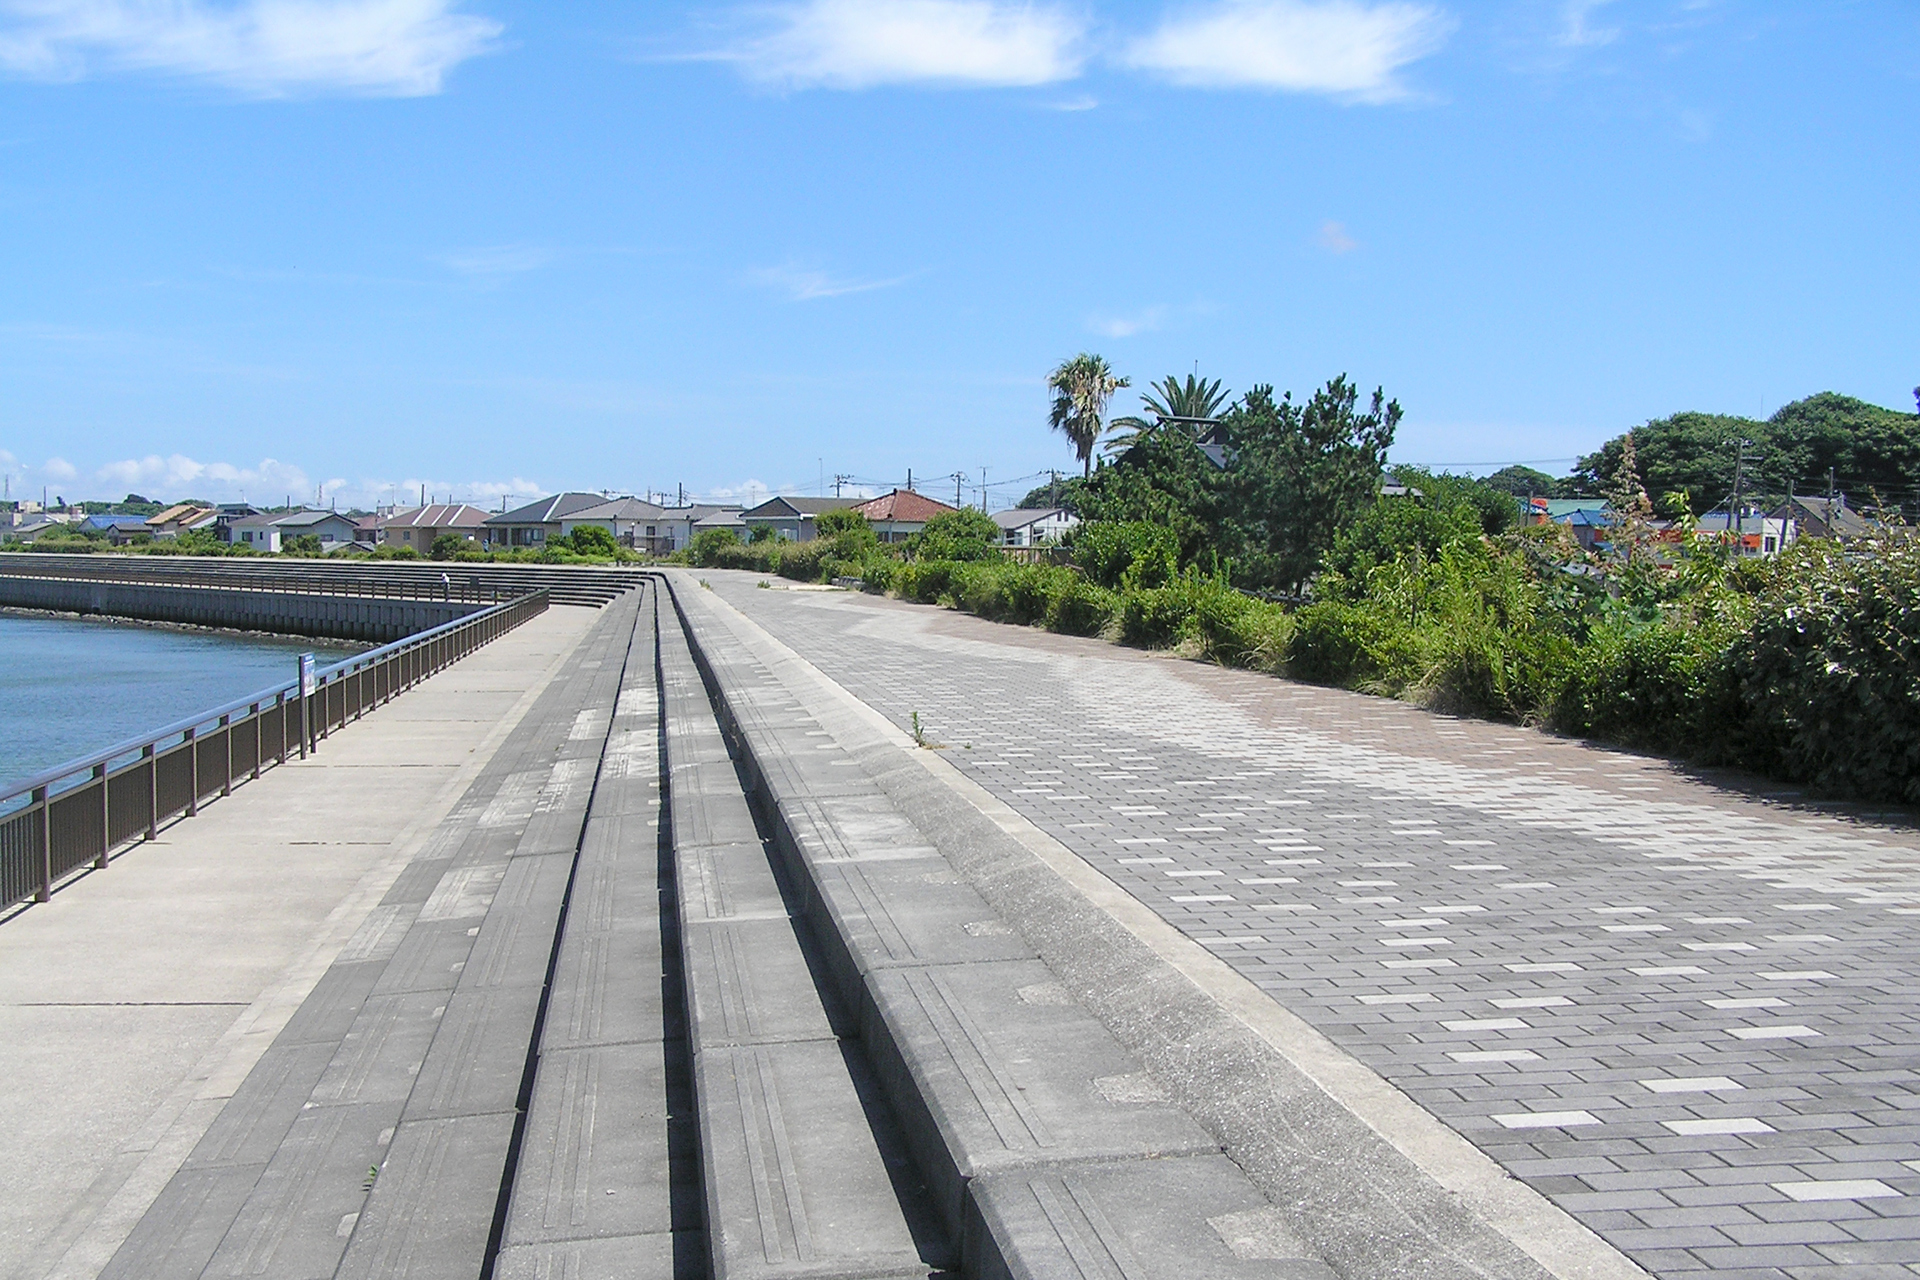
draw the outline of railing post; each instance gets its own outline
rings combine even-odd
[[[232,730],[230,714],[223,714],[219,719],[219,727],[222,731],[225,761],[222,777],[221,797],[228,797],[231,793],[232,767],[233,760],[232,745]]]
[[[147,766],[149,812],[145,838],[149,841],[157,839],[158,804],[157,769],[158,762],[153,743],[148,743],[141,748],[141,755]]]
[[[35,892],[35,901],[44,903],[50,900],[52,874],[51,869],[51,813],[48,788],[43,786],[33,790],[31,796],[33,803],[38,806],[40,817],[41,882]]]
[[[200,792],[198,754],[195,728],[190,727],[185,731],[184,742],[190,769],[190,789],[186,812],[187,817],[197,816],[198,799]]]
[[[251,780],[258,780],[261,774],[263,747],[263,736],[260,703],[250,704],[249,713],[252,722],[254,741],[253,762],[250,774]]]
[[[96,869],[105,870],[108,864],[108,854],[112,846],[111,815],[108,788],[108,772],[106,762],[101,762],[93,767],[93,776],[98,782],[100,794],[100,815],[102,826],[100,846],[94,865]]]
[[[277,736],[276,763],[284,765],[287,759],[286,737],[287,729],[286,696],[284,689],[276,694],[276,703],[278,731]]]

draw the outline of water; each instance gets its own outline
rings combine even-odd
[[[313,651],[322,667],[371,646],[249,634],[183,630],[102,619],[74,619],[0,613],[0,787],[186,717],[297,678],[297,654]]]

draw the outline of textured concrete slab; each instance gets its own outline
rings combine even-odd
[[[500,1193],[499,1171],[504,1167],[514,1124],[512,1113],[404,1122],[396,1131],[387,1157],[356,1220],[342,1224],[352,1235],[332,1275],[342,1280],[468,1280],[481,1274],[486,1258],[488,1234]],[[494,1170],[493,1179],[457,1175],[462,1171]]]
[[[674,1235],[652,1235],[520,1245],[503,1248],[497,1256],[494,1275],[501,1280],[701,1280],[708,1274],[704,1238],[693,1231]]]
[[[1216,1280],[1335,1280],[1336,1274],[1300,1239],[1230,1159],[1215,1157],[1136,1161],[987,1175],[970,1188],[965,1273],[980,1280],[1014,1280],[1122,1276],[1130,1280],[1180,1280],[1201,1275]]]
[[[863,1040],[880,1065],[880,1072],[947,1221],[958,1231],[970,1179],[1005,1169],[1116,1159],[1217,1154],[1220,1144],[1170,1100],[1164,1090],[1061,985],[1053,971],[1037,959],[896,970],[870,974]]]
[[[882,1147],[884,1103],[858,1052],[833,1040],[712,1050],[696,1058],[709,1239],[714,1280],[743,1280],[748,1277],[926,1276],[947,1248],[936,1223],[906,1219],[901,1211],[919,1202],[909,1186],[905,1207],[895,1181],[912,1183],[906,1152]]]
[[[772,919],[690,924],[683,927],[683,951],[689,1007],[689,1030],[694,1053],[720,1048],[801,1040],[830,1039],[857,1031],[857,1021],[838,1000],[825,1001],[817,985],[824,980],[824,967],[812,954],[813,948],[784,913]]]

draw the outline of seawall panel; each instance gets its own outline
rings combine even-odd
[[[0,607],[26,608],[377,643],[390,642],[479,611],[488,606],[471,602],[376,598],[224,588],[0,576]]]

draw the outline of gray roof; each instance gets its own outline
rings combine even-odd
[[[1071,515],[1066,509],[1055,507],[1045,508],[1019,508],[993,513],[991,518],[1004,530],[1023,528],[1050,518],[1058,516]]]
[[[308,528],[318,526],[330,520],[339,520],[351,526],[355,523],[354,518],[332,510],[303,510],[273,518],[269,522],[283,528]],[[250,523],[253,518],[249,517],[233,523],[239,525]]]
[[[380,527],[426,527],[431,528],[476,527],[487,522],[488,512],[466,504],[430,504],[426,506],[395,512],[379,520]]]
[[[657,520],[665,514],[665,508],[630,496],[603,500],[596,505],[566,512],[564,518],[582,520]]]
[[[563,517],[609,501],[608,496],[600,493],[567,492],[540,499],[509,511],[489,517],[486,522],[493,525],[544,524],[556,523]]]
[[[775,519],[814,516],[830,511],[852,507],[869,500],[863,497],[817,497],[777,496],[741,513],[745,519]]]

